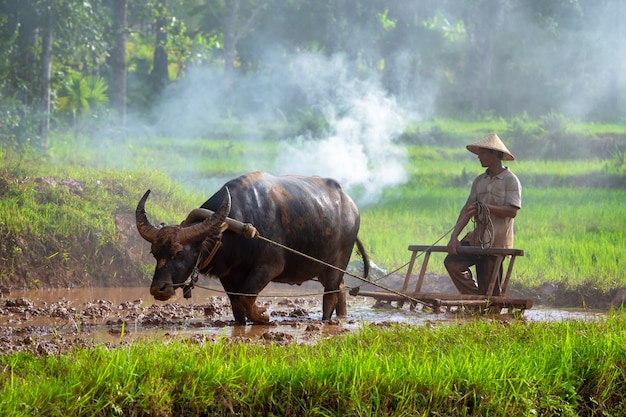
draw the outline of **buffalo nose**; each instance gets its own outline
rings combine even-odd
[[[172,288],[171,286],[164,286],[160,288],[159,288],[155,286],[151,286],[150,291],[151,295],[156,299],[160,301],[165,301],[172,297],[173,296],[175,292]]]

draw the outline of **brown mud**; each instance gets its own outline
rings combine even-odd
[[[260,295],[258,302],[269,310],[271,321],[268,325],[235,326],[229,302],[216,282],[195,290],[192,299],[184,299],[180,290],[175,299],[166,302],[152,300],[148,288],[80,288],[12,291],[0,299],[0,355],[26,351],[39,355],[51,355],[68,351],[75,347],[88,347],[103,345],[111,347],[149,340],[169,340],[174,338],[195,341],[217,340],[221,338],[258,343],[314,343],[323,339],[355,331],[365,325],[389,325],[393,323],[412,325],[473,319],[479,316],[457,311],[436,314],[421,310],[412,311],[406,306],[400,308],[395,304],[376,304],[372,298],[348,296],[348,317],[325,322],[321,320],[321,297],[319,284],[296,288],[284,285],[271,285]],[[526,311],[522,317],[500,315],[487,318],[502,320],[529,320],[550,321],[572,319],[594,319],[605,314],[601,311],[561,309],[537,307]],[[436,279],[442,284],[434,286],[444,290],[448,281]]]

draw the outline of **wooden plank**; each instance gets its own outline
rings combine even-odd
[[[459,246],[456,251],[461,254],[474,254],[488,256],[495,256],[497,259],[486,293],[491,296],[494,292],[500,268],[503,263],[506,256],[510,256],[508,267],[505,275],[501,277],[500,288],[500,296],[505,296],[516,256],[523,256],[524,252],[520,249],[506,248],[485,248],[470,246]],[[432,252],[447,253],[447,246],[419,245],[411,245],[407,248],[412,252],[410,267],[407,273],[403,287],[403,291],[406,291],[417,253],[421,252],[425,252],[425,256],[414,292],[420,292],[429,259]]]
[[[408,269],[405,278],[405,282],[404,280],[402,291],[406,291],[411,277],[414,266],[415,261],[418,253],[417,251],[413,251],[412,254]]]
[[[480,295],[441,293],[422,293],[404,292],[403,295],[388,292],[376,291],[360,291],[358,295],[376,298],[387,299],[405,299],[404,294],[407,300],[409,298],[424,299],[445,299],[468,300],[485,300],[489,298],[494,299],[503,298],[501,297],[488,297],[484,295]]]
[[[502,283],[502,290],[500,295],[504,297],[508,288],[508,286],[512,272],[516,257],[517,256],[512,256],[510,260],[509,261],[507,270],[506,274]]]
[[[452,306],[466,304],[479,304],[481,303],[490,305],[505,306],[509,305],[522,306],[528,309],[532,307],[533,303],[531,299],[520,299],[501,297],[500,296],[488,297],[481,295],[448,294],[442,293],[406,293],[406,297],[397,294],[391,293],[372,291],[361,291],[358,295],[374,298],[378,300],[391,301],[408,301],[412,298],[419,300],[427,304],[448,305]]]
[[[514,299],[505,297],[506,290],[509,282],[516,256],[524,256],[523,250],[510,248],[485,248],[469,246],[459,246],[456,251],[461,254],[474,254],[488,256],[496,256],[498,261],[492,275],[487,291],[487,295],[452,294],[446,293],[421,293],[421,289],[431,252],[447,253],[447,246],[417,245],[411,245],[407,248],[412,252],[408,270],[401,291],[397,292],[365,291],[360,291],[359,295],[374,298],[379,301],[396,301],[400,307],[407,301],[411,301],[411,311],[417,301],[432,308],[436,313],[440,313],[441,307],[464,306],[482,306],[486,308],[492,306],[496,309],[506,308],[530,309],[534,303],[529,299]],[[419,252],[425,252],[425,257],[422,264],[414,292],[407,292],[408,287],[417,257]],[[504,258],[510,256],[508,267],[501,283],[501,294],[497,296],[492,296],[497,279],[498,272],[505,259]]]
[[[501,265],[504,259],[504,255],[496,255],[496,259],[490,280],[489,286],[488,286],[486,294],[489,296],[493,296],[493,294],[498,277]],[[500,290],[502,290],[502,282],[500,282]]]
[[[478,306],[483,305],[486,307],[494,306],[500,308],[516,308],[531,309],[533,304],[531,299],[509,299],[505,298],[497,300],[489,299],[488,301],[470,300],[437,300],[439,305],[444,307],[451,306],[459,306],[464,305],[473,306],[471,305]]]

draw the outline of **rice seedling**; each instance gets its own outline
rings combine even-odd
[[[567,321],[556,323],[533,323],[473,320],[438,326],[366,326],[359,333],[326,339],[314,345],[280,345],[230,341],[223,339],[201,343],[172,340],[167,342],[147,341],[109,348],[102,346],[90,349],[79,348],[68,354],[37,358],[29,354],[17,354],[0,357],[0,409],[4,414],[85,415],[230,415],[234,414],[299,416],[304,415],[572,415],[611,414],[622,410],[625,381],[624,312],[616,312],[599,321]]]

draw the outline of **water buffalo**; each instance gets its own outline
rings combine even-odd
[[[365,265],[364,277],[369,273],[369,261],[363,246],[357,236],[360,224],[360,214],[356,205],[335,180],[317,177],[291,176],[274,176],[267,173],[255,172],[230,180],[198,209],[193,210],[179,226],[154,227],[148,220],[144,206],[150,190],[139,201],[136,212],[136,223],[140,235],[151,244],[151,251],[157,263],[150,291],[156,300],[166,300],[173,296],[177,287],[186,282],[196,266],[201,274],[218,278],[229,297],[235,321],[244,325],[248,320],[254,323],[267,323],[269,319],[264,309],[256,305],[257,295],[271,282],[298,284],[316,278],[324,287],[322,320],[329,320],[335,310],[337,318],[347,315],[346,297],[342,272],[307,257],[312,258],[345,270],[355,245]],[[228,225],[234,223],[253,225],[263,239],[250,237]],[[308,256],[292,252],[287,247]]]

